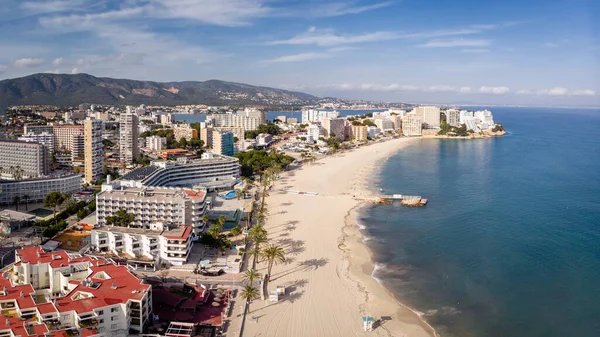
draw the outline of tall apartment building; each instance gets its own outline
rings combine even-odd
[[[345,140],[345,132],[346,118],[324,118],[322,122],[322,126],[326,131],[326,137],[335,137],[341,140]]]
[[[218,127],[213,129],[223,131],[228,131],[233,132],[234,136],[238,138],[238,140],[245,140],[245,131],[243,128],[239,127]]]
[[[0,166],[3,172],[9,172],[13,168],[21,167],[23,178],[36,178],[48,174],[48,152],[45,146],[41,144],[23,141],[1,140],[0,143]]]
[[[405,114],[402,118],[402,131],[405,136],[421,136],[422,134],[423,117],[416,113],[413,112]]]
[[[138,133],[138,126],[139,120],[137,115],[132,113],[122,113],[120,116],[120,123],[119,128],[120,139],[119,143],[120,147],[120,160],[124,163],[129,164],[138,158],[139,154]]]
[[[178,141],[182,138],[184,138],[188,141],[189,141],[195,138],[198,138],[198,130],[192,128],[188,125],[182,126],[177,125],[173,128],[173,132],[175,140]]]
[[[205,127],[200,129],[200,138],[204,143],[206,147],[208,147],[212,148],[213,144],[213,131],[214,131],[213,127]]]
[[[48,155],[51,156],[54,152],[54,134],[46,132],[36,134],[32,133],[28,133],[18,137],[18,140],[21,141],[37,143],[44,145],[48,151]]]
[[[38,246],[28,246],[15,251],[15,262],[13,272],[0,275],[0,302],[2,306],[0,326],[0,336],[72,336],[105,337],[127,335],[131,330],[140,333],[152,323],[152,288],[130,273],[126,266],[117,266],[112,260],[58,251],[48,253]]]
[[[167,141],[168,140],[164,137],[156,136],[148,136],[150,137],[146,137],[146,147],[154,151],[158,151],[166,149]]]
[[[99,180],[103,177],[104,161],[104,156],[102,138],[104,129],[104,125],[102,121],[88,118],[84,122],[84,159],[85,173],[84,180],[89,183]]]
[[[83,134],[79,134],[81,135],[74,135],[71,140],[71,159],[72,161],[79,160],[84,160],[85,158],[85,138]]]
[[[307,129],[307,141],[310,143],[314,143],[318,141],[321,136],[321,128],[322,127],[317,124],[310,124]]]
[[[131,226],[149,230],[152,225],[159,222],[168,227],[182,225],[191,226],[196,234],[204,231],[205,224],[202,220],[206,210],[206,191],[178,188],[156,187],[130,187],[116,182],[112,184],[104,184],[101,191],[97,196],[97,214],[97,224],[101,226],[107,225],[107,217],[113,215],[122,208],[129,214],[133,214],[135,218]]]
[[[422,117],[424,126],[427,128],[436,128],[440,126],[440,108],[433,106],[423,106],[421,107],[415,107],[414,112],[418,115]]]
[[[401,130],[402,124],[402,118],[403,114],[401,115],[391,115],[390,119],[392,120],[394,129],[397,130]]]
[[[302,123],[321,122],[326,118],[338,118],[339,116],[339,112],[335,111],[323,110],[309,109],[307,110],[303,110],[302,113]]]
[[[155,223],[146,229],[121,227],[115,226],[106,226],[92,230],[91,237],[91,245],[97,248],[98,251],[126,254],[133,256],[141,256],[149,259],[158,260],[174,265],[181,265],[187,262],[192,246],[194,236],[192,227],[188,226],[165,227],[162,223]]]
[[[84,134],[84,126],[80,125],[58,125],[53,127],[54,141],[56,151],[72,151],[73,137]]]
[[[29,125],[29,124],[24,126],[24,134],[38,134],[46,132],[47,133],[53,133],[53,126],[51,125]]]
[[[218,127],[240,127],[247,131],[252,131],[258,129],[259,125],[261,125],[262,118],[257,116],[249,116],[238,114],[214,114],[212,116],[213,126]]]
[[[165,114],[161,114],[160,117],[160,124],[165,125],[171,125],[172,123],[172,115],[171,113],[167,113]]]
[[[355,126],[357,125],[352,125],[350,129],[350,136],[352,140],[359,141],[367,141],[368,137],[368,130],[367,126],[363,125]]]
[[[248,117],[254,117],[259,119],[259,123],[261,124],[265,124],[267,123],[266,116],[266,112],[263,110],[255,108],[245,108],[242,114]]]
[[[460,126],[460,112],[456,109],[447,109],[446,111],[445,109],[446,120],[447,124],[451,126],[458,127]]]
[[[214,153],[222,155],[231,156],[235,153],[234,133],[230,131],[226,131],[215,129],[214,128],[212,136],[212,148]]]

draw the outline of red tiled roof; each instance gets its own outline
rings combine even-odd
[[[83,262],[90,262],[94,265],[95,260],[87,256],[71,259],[66,251],[51,252],[47,253],[39,246],[28,246],[16,251],[17,255],[22,262],[33,264],[42,264],[49,263],[54,268],[66,267],[71,264]],[[20,263],[16,265],[20,266]]]
[[[183,191],[185,192],[185,193],[194,200],[204,200],[206,196],[206,192],[204,191],[198,191],[187,189]]]
[[[58,312],[57,308],[51,303],[45,303],[37,306],[38,310],[42,315]]]
[[[187,241],[192,231],[192,227],[191,226],[187,226],[184,231],[180,236],[174,236],[164,235],[163,233],[163,237],[173,240],[182,240]]]

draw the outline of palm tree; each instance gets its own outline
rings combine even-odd
[[[267,278],[270,278],[272,268],[274,264],[282,263],[285,262],[285,252],[283,248],[279,246],[273,245],[269,245],[263,249],[261,255],[268,263],[268,267]]]
[[[221,227],[217,224],[211,225],[208,231],[208,234],[214,238],[215,239],[217,239],[219,236],[221,232]]]
[[[250,249],[247,253],[249,257],[253,258],[253,268],[257,265],[258,261],[258,259],[261,255],[262,252],[261,251],[259,247],[255,246],[254,247]]]
[[[220,216],[219,216],[216,222],[216,223],[219,227],[222,232],[223,228],[223,227],[226,221],[226,217],[222,215]]]
[[[209,221],[209,220],[208,216],[204,215],[202,218],[202,220],[206,225]]]
[[[52,192],[47,195],[46,196],[43,203],[45,207],[49,207],[53,209],[53,217],[55,221],[55,225],[56,223],[56,211],[59,206],[61,206],[64,201],[65,201],[66,197],[63,193],[59,192]]]
[[[242,234],[242,227],[241,229],[240,225],[239,225],[235,226],[235,227],[231,229],[231,234],[235,236],[237,236],[241,234]]]
[[[26,209],[27,211],[28,209],[28,202],[31,197],[28,195],[23,195],[22,198],[25,203]]]
[[[18,211],[18,206],[21,200],[21,197],[19,195],[15,195],[13,198],[13,202],[15,206],[15,211]]]
[[[253,286],[253,282],[257,279],[260,279],[261,275],[259,272],[254,269],[248,269],[250,270],[246,270],[243,276],[243,281],[248,283],[251,286]]]
[[[240,297],[246,301],[247,305],[246,307],[248,311],[246,312],[250,313],[250,305],[252,301],[259,298],[260,297],[260,293],[258,289],[252,286],[248,285],[247,285],[241,290]]]

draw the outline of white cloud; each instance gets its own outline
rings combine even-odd
[[[398,35],[395,33],[382,31],[351,36],[349,35],[337,35],[334,31],[329,29],[321,30],[311,26],[306,32],[289,39],[273,41],[266,43],[269,45],[309,45],[328,46],[348,44],[362,43],[397,39]]]
[[[20,7],[24,10],[29,14],[33,14],[50,13],[71,11],[75,10],[79,10],[86,4],[85,0],[53,0],[51,1],[26,1],[22,3]]]
[[[47,69],[49,70],[45,70],[44,73],[56,74],[60,74],[62,72],[58,69]]]
[[[290,55],[283,56],[272,59],[264,60],[261,62],[266,63],[277,63],[298,62],[325,58],[333,56],[331,54],[325,53],[319,53],[309,52],[307,53],[302,53]]]
[[[548,90],[539,90],[538,89],[537,94],[540,95],[561,96],[568,95],[568,91],[566,88],[560,87],[555,87]]]
[[[535,94],[535,92],[531,90],[521,89],[516,92],[517,95],[531,95]]]
[[[586,90],[576,90],[571,92],[571,95],[576,96],[596,96],[596,92],[594,90],[588,89],[584,89]]]
[[[342,2],[323,4],[319,6],[311,6],[310,14],[314,17],[332,17],[353,14],[359,14],[365,12],[383,8],[387,7],[393,4],[392,0],[387,2],[376,3],[371,5],[357,6],[353,6],[351,2],[350,3]]]
[[[438,48],[465,47],[483,47],[488,46],[491,44],[489,40],[479,39],[453,39],[451,40],[433,40],[428,42],[424,44],[419,45],[419,47]]]
[[[56,67],[67,64],[70,62],[67,59],[60,57],[53,60],[52,64]]]
[[[44,59],[34,58],[21,58],[23,59],[18,59],[13,62],[14,66],[18,68],[32,68],[40,66],[44,64],[45,60]]]
[[[4,65],[0,65],[0,74],[4,73],[8,68],[8,66]]]
[[[479,88],[479,93],[492,94],[506,94],[510,91],[508,87],[493,87],[483,86]]]
[[[471,53],[487,53],[491,51],[489,49],[479,48],[470,48],[468,49],[463,49],[462,52]]]
[[[76,74],[80,73],[80,69],[76,67],[74,68],[72,68],[71,73],[72,74]]]

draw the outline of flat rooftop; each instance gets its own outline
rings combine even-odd
[[[169,228],[161,231],[147,229],[137,228],[133,228],[114,226],[102,226],[95,231],[98,231],[127,234],[131,235],[162,236],[166,238],[173,239],[187,240],[191,232],[191,227],[187,226],[181,226]]]
[[[0,212],[0,220],[15,221],[28,221],[35,220],[37,216],[27,213],[15,211],[9,209],[5,209],[1,211]]]
[[[138,198],[170,201],[174,199],[185,199],[190,198],[196,200],[203,200],[206,196],[206,192],[201,190],[195,190],[169,187],[144,187],[140,188],[136,187],[122,187],[122,189],[118,189],[106,190],[97,195],[99,198],[122,197],[126,199],[134,199]]]

